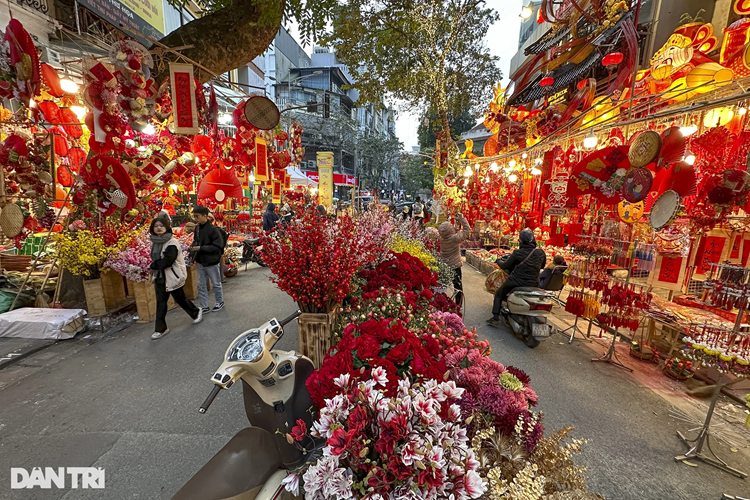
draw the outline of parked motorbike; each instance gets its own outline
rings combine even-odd
[[[539,343],[549,337],[551,332],[551,326],[546,320],[554,304],[554,296],[541,288],[531,287],[514,288],[507,298],[507,307],[501,308],[501,316],[507,326],[531,348],[537,347]]]
[[[265,268],[266,266],[258,253],[262,248],[260,244],[260,238],[255,238],[250,238],[243,240],[242,245],[243,245],[242,256],[240,263],[246,265],[245,270],[248,263],[255,263]]]
[[[251,426],[240,431],[171,498],[173,500],[274,500],[293,497],[283,487],[282,483],[290,468],[304,463],[304,455],[300,450],[288,443],[285,436],[300,418],[305,421],[307,428],[311,427],[312,416],[309,410],[314,406],[305,384],[314,367],[310,359],[294,352],[274,350],[275,345],[283,335],[284,326],[300,315],[298,311],[281,321],[272,319],[256,329],[249,330],[236,337],[227,350],[222,364],[211,378],[214,388],[199,409],[200,413],[205,413],[220,391],[231,388],[237,382],[242,381],[245,410]]]

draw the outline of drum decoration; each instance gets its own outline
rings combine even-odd
[[[639,221],[645,211],[645,204],[643,200],[636,203],[632,203],[626,200],[621,201],[617,207],[619,216],[622,221],[629,224]]]
[[[660,135],[654,131],[648,130],[641,133],[633,140],[628,153],[628,158],[632,166],[637,167],[644,167],[653,162],[659,155],[662,145],[662,140]]]
[[[678,193],[672,190],[668,190],[661,194],[652,207],[649,218],[649,224],[658,231],[672,223],[677,217],[681,208],[680,201],[680,197]]]
[[[651,189],[653,181],[653,175],[648,169],[641,167],[630,169],[625,178],[621,191],[624,199],[631,203],[636,203],[645,199]]]

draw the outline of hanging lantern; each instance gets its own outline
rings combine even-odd
[[[624,60],[624,55],[620,52],[615,52],[606,55],[602,60],[602,65],[608,68],[610,71],[620,64]]]
[[[55,154],[59,156],[67,156],[69,152],[69,148],[67,140],[64,136],[56,134],[54,136],[54,146]]]
[[[78,147],[74,147],[69,149],[68,153],[68,157],[70,161],[71,168],[74,172],[78,172],[86,160],[87,154],[84,149]]]
[[[730,83],[734,76],[734,71],[715,62],[700,64],[690,71],[686,77],[687,86],[697,93],[701,94],[709,92]]]
[[[542,78],[540,82],[539,83],[540,86],[544,87],[548,87],[553,85],[554,83],[554,78],[550,76],[545,76],[547,77]]]
[[[712,128],[718,126],[725,126],[731,121],[734,116],[734,113],[732,109],[728,107],[724,107],[720,108],[715,108],[707,112],[704,117],[703,125],[708,128]]]

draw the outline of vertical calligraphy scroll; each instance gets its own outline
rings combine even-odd
[[[195,93],[196,88],[193,70],[193,65],[189,64],[175,63],[169,63],[172,100],[174,123],[174,130],[175,134],[196,134],[200,132]]]

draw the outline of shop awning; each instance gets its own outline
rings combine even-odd
[[[291,186],[317,186],[317,179],[313,179],[309,177],[304,175],[300,170],[293,166],[289,166],[285,168],[291,179]]]

